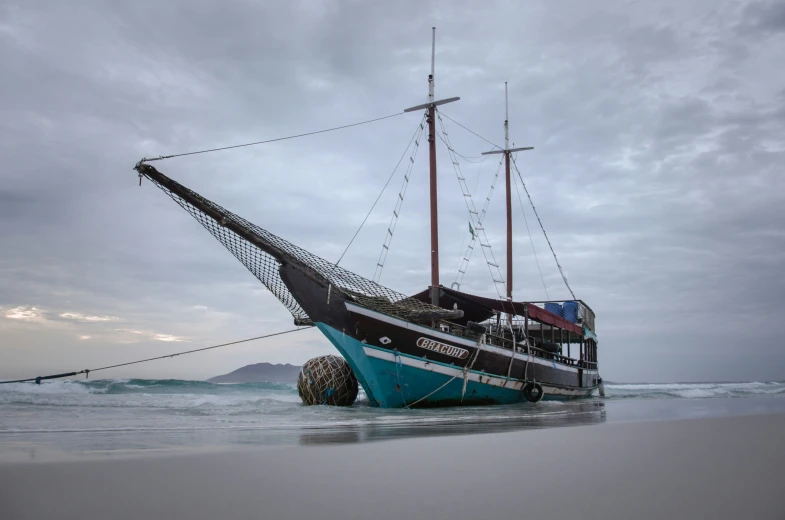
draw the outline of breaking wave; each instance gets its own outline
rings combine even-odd
[[[490,407],[461,407],[442,409],[389,410],[371,407],[362,390],[355,406],[343,408],[302,405],[294,384],[263,383],[223,384],[184,380],[106,379],[101,380],[46,381],[39,385],[24,383],[0,385],[0,435],[57,434],[68,432],[160,432],[187,432],[310,431],[329,429],[365,428],[374,431],[420,431],[424,428],[461,429],[468,431],[507,427],[511,424],[533,424],[538,427],[560,421],[600,420],[598,413],[606,403],[630,403],[637,409],[645,403],[692,401],[742,403],[742,398],[785,396],[785,382],[652,384],[622,384],[606,383],[606,397],[564,402],[548,402]]]
[[[741,398],[762,395],[772,395],[785,394],[785,383],[779,382],[746,382],[744,383],[684,383],[662,384],[606,384],[607,397],[616,399],[635,398],[659,399],[678,398],[686,399],[709,398]]]

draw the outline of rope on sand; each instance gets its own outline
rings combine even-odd
[[[163,359],[218,348],[271,337],[278,336],[307,329],[308,327],[300,327],[294,329],[246,339],[207,347],[150,358],[92,369],[86,369],[76,372],[71,372],[16,380],[0,381],[0,384],[18,383],[27,382],[34,382],[39,385],[43,380],[63,378],[83,374],[85,374],[86,379],[91,371],[92,372],[125,366]]]

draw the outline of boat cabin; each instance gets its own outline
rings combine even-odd
[[[589,306],[581,300],[559,300],[528,302],[500,301],[440,287],[440,302],[443,307],[464,311],[464,318],[452,320],[440,320],[432,325],[444,332],[477,340],[484,334],[486,344],[549,359],[557,363],[589,369],[597,369],[597,337],[595,333],[595,315]],[[413,297],[427,302],[431,292],[426,290]]]

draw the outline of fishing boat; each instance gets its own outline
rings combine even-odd
[[[440,283],[436,160],[437,120],[440,106],[460,98],[434,99],[435,32],[434,28],[427,103],[410,108],[403,112],[424,112],[414,144],[427,132],[430,178],[431,285],[417,295],[406,295],[381,285],[376,274],[370,280],[319,257],[246,220],[161,173],[145,158],[135,166],[140,182],[146,177],[188,212],[254,274],[291,313],[297,326],[316,326],[348,362],[372,405],[383,407],[415,407],[490,404],[588,397],[603,386],[598,373],[597,342],[594,311],[582,300],[577,299],[564,278],[573,299],[557,301],[516,301],[513,297],[513,250],[512,246],[511,165],[514,153],[532,148],[510,148],[508,118],[505,114],[505,146],[486,153],[502,155],[506,185],[506,277],[501,276],[483,226],[488,205],[478,212],[459,172],[458,176],[466,201],[472,239],[458,271],[463,274],[476,244],[482,251],[497,288],[497,299],[460,291],[461,277],[448,287]],[[383,267],[400,209],[398,204],[376,269]],[[401,202],[415,160],[412,155],[400,198]],[[441,137],[456,163],[457,159],[444,131]]]

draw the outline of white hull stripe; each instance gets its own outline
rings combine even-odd
[[[403,355],[399,355],[400,364],[410,367],[437,373],[450,377],[456,377],[463,380],[463,369],[456,368]],[[468,371],[467,380],[475,382],[520,391],[524,383],[515,379],[507,379],[475,371]],[[550,386],[546,384],[542,384],[545,393],[551,395],[584,396],[590,393],[594,388],[570,389]],[[396,356],[392,353],[376,349],[369,346],[363,346],[363,350],[367,356],[386,361],[396,364]]]
[[[419,333],[432,336],[454,344],[458,344],[474,348],[478,347],[477,342],[435,330],[415,324],[347,302],[346,303],[346,308],[350,312],[368,317],[403,328],[415,331]],[[540,358],[521,353],[515,353],[515,359],[529,362],[549,367],[568,372],[577,373],[578,369],[574,367],[570,367]],[[494,353],[509,358],[511,353],[510,350],[504,349],[490,345],[478,345],[481,350]],[[584,369],[584,373],[588,375],[594,374],[598,371]]]

